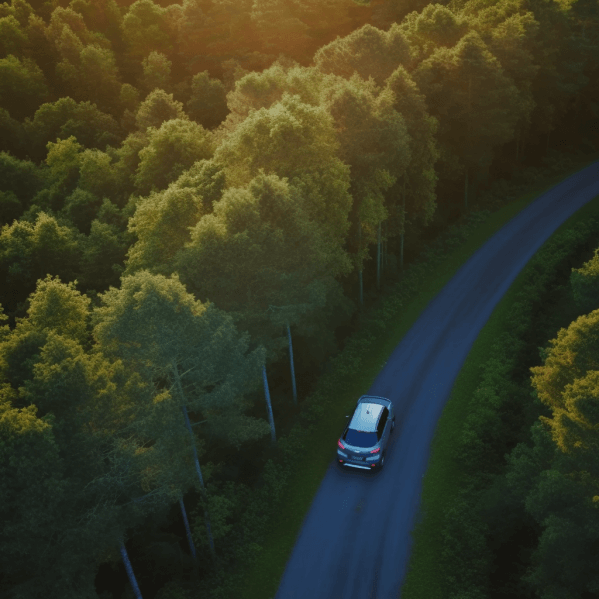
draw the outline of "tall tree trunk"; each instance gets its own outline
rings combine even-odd
[[[179,499],[179,502],[186,531],[187,538],[191,553],[194,559],[196,559],[196,552],[192,537],[190,528],[184,504],[182,494]]]
[[[385,231],[384,252],[384,259],[383,264],[384,268],[386,268],[388,264],[388,219],[386,222]]]
[[[520,158],[521,162],[523,161],[524,157],[524,150],[526,137],[524,131],[522,131],[521,139],[520,154]]]
[[[380,289],[380,276],[381,254],[381,223],[379,220],[378,226],[378,230],[377,251],[377,289]]]
[[[548,153],[549,143],[550,134],[551,130],[549,130],[547,134],[546,141],[546,154]]]
[[[121,542],[120,547],[120,551],[125,568],[132,588],[136,599],[142,599],[142,596],[139,587],[137,583],[136,578],[125,547],[124,542]]]
[[[468,171],[470,170],[466,166],[465,181],[464,196],[464,200],[465,210],[469,209],[468,208]]]
[[[206,497],[205,488],[200,466],[194,437],[185,403],[185,398],[180,380],[177,364],[172,364],[172,367],[178,392],[181,400],[181,406],[192,447],[196,472],[198,476],[200,484],[200,488],[203,499],[206,501]],[[211,554],[215,558],[216,556],[209,518],[206,508],[204,508],[205,523],[208,537]]]
[[[519,151],[520,133],[520,129],[517,129],[516,136],[516,164],[518,161]]]
[[[287,324],[288,341],[289,345],[290,365],[292,381],[293,395],[294,404],[297,405],[297,395],[295,374],[294,367],[294,361],[292,343],[292,339],[289,324]]]
[[[271,441],[273,445],[276,444],[275,424],[274,423],[272,408],[269,391],[265,366],[264,364],[262,370],[263,376],[263,380],[265,395],[267,406],[270,426],[271,432]]]
[[[359,296],[360,306],[364,305],[363,304],[363,290],[362,267],[361,260],[360,258],[359,271]],[[361,221],[359,221],[358,228],[358,253],[360,256],[361,250]]]

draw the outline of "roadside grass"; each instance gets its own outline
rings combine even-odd
[[[468,258],[508,221],[540,195],[564,179],[599,159],[599,153],[578,160],[575,167],[550,177],[515,200],[493,212],[484,222],[480,223],[464,242],[453,250],[424,277],[418,283],[418,288],[393,322],[388,322],[383,334],[377,337],[377,343],[363,353],[359,368],[343,375],[343,384],[333,393],[326,391],[327,400],[302,452],[302,463],[296,466],[283,493],[280,505],[284,507],[272,518],[259,555],[251,567],[237,573],[238,585],[233,596],[239,599],[265,599],[274,597],[303,521],[324,476],[334,459],[336,439],[345,424],[345,415],[354,405],[357,397],[367,392],[389,356],[428,304],[441,290]],[[469,399],[477,385],[480,366],[489,356],[492,339],[501,328],[506,303],[519,279],[518,278],[477,339],[456,382],[450,400],[443,412],[433,441],[428,469],[424,478],[420,520],[413,533],[414,541],[409,569],[401,595],[403,599],[442,599],[442,583],[437,566],[440,556],[443,509],[449,497],[456,494],[460,486],[460,469],[450,458],[453,440],[467,413]],[[376,301],[370,311],[376,311],[381,303]],[[591,203],[599,210],[597,198]]]

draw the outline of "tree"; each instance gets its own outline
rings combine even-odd
[[[12,192],[20,203],[22,209],[26,209],[33,198],[46,184],[43,169],[30,160],[21,160],[13,156],[6,152],[0,152],[0,179],[3,183],[1,188],[7,192]],[[3,225],[9,221],[2,221]]]
[[[25,145],[26,140],[22,124],[17,120],[12,118],[7,110],[0,108],[0,139],[2,139],[2,145],[3,151],[6,151],[14,155],[21,155],[23,149]]]
[[[80,73],[78,83],[81,88],[81,92],[84,99],[92,100],[109,113],[116,111],[118,104],[121,85],[120,78],[113,50],[102,48],[95,44],[84,46],[80,53]]]
[[[46,154],[47,142],[55,142],[58,138],[65,139],[72,135],[85,147],[105,150],[107,143],[119,144],[123,136],[121,129],[113,117],[100,111],[95,104],[88,102],[82,102],[78,103],[69,97],[65,97],[53,102],[43,104],[36,111],[33,119],[25,119],[24,128],[30,139],[32,159],[42,160]]]
[[[599,311],[595,310],[589,314],[581,316],[566,329],[560,329],[556,338],[550,341],[550,345],[544,365],[531,368],[532,375],[531,382],[536,390],[541,401],[551,408],[554,416],[550,423],[553,436],[559,448],[564,452],[568,445],[566,441],[566,431],[562,424],[562,415],[567,413],[569,409],[567,403],[569,389],[575,384],[577,379],[582,379],[591,371],[599,370],[599,362],[597,350],[598,343]],[[575,394],[581,392],[581,388],[571,391]]]
[[[33,328],[40,330],[50,330],[75,340],[82,344],[86,342],[88,337],[87,324],[89,313],[90,299],[76,290],[74,283],[63,284],[58,276],[54,277],[49,275],[37,283],[36,291],[29,297],[28,321]]]
[[[0,18],[0,58],[4,58],[11,54],[19,58],[23,58],[26,52],[28,41],[27,37],[23,30],[21,25],[13,15]]]
[[[112,441],[103,439],[90,424],[95,414],[112,402],[121,401],[120,409],[112,412],[122,418],[128,397],[121,387],[114,393],[114,382],[118,381],[119,365],[111,366],[99,353],[88,355],[79,344],[87,341],[88,298],[79,294],[74,288],[49,277],[40,283],[31,297],[27,318],[19,319],[15,328],[3,337],[0,347],[0,428],[2,432],[2,486],[0,507],[5,523],[0,541],[0,570],[3,574],[0,588],[11,596],[34,596],[40,592],[49,597],[69,597],[93,596],[95,589],[94,580],[101,556],[122,535],[124,526],[136,524],[136,517],[132,510],[120,507],[121,496],[114,495],[115,488],[98,482],[104,474],[104,481],[114,481],[116,471],[107,477],[111,463],[103,458]],[[112,451],[122,466],[124,454]],[[110,421],[105,411],[103,421]]]
[[[581,268],[572,270],[570,277],[570,284],[576,304],[583,314],[599,308],[599,249],[597,249],[592,259],[583,264]]]
[[[40,212],[34,223],[16,220],[10,225],[5,225],[0,234],[0,271],[6,286],[1,294],[1,302],[11,310],[15,309],[18,302],[22,302],[35,289],[35,282],[49,274],[59,275],[63,280],[71,281],[75,278],[80,258],[79,240],[74,230],[57,222],[56,218]]]
[[[140,86],[148,92],[150,92],[157,88],[168,91],[171,87],[170,78],[171,80],[171,70],[172,62],[168,60],[165,55],[153,50],[142,62],[143,70],[143,75]]]
[[[195,120],[207,129],[212,129],[220,124],[226,117],[229,111],[227,105],[226,91],[221,81],[210,77],[208,71],[204,71],[194,75],[191,84],[191,97],[186,104],[186,110],[190,117]]]
[[[247,329],[253,337],[268,350],[268,361],[274,361],[286,346],[290,337],[289,326],[295,326],[302,334],[318,336],[321,331],[319,313],[334,304],[339,284],[334,279],[340,268],[335,256],[330,254],[321,229],[305,212],[300,191],[284,179],[261,173],[244,189],[228,189],[221,200],[215,203],[213,214],[204,215],[192,230],[190,241],[176,259],[176,267],[182,278],[197,297],[204,301],[208,299],[234,316],[242,330]],[[267,401],[269,405],[268,384],[263,370],[263,381]]]
[[[390,89],[380,91],[372,79],[365,81],[356,74],[348,81],[337,77],[323,93],[322,102],[334,120],[339,146],[339,156],[351,169],[350,190],[354,200],[351,213],[352,231],[350,246],[352,250],[354,263],[359,274],[360,298],[362,302],[362,276],[363,262],[367,257],[369,243],[376,243],[380,248],[379,224],[388,218],[388,211],[384,204],[384,193],[403,175],[410,159],[409,140],[403,118],[393,107],[394,95]]]
[[[77,183],[79,176],[79,158],[82,147],[76,140],[75,136],[71,136],[67,139],[58,139],[56,143],[48,142],[47,146],[48,152],[45,162],[49,168],[49,173],[48,178],[51,186],[61,193],[69,193],[73,191]]]
[[[103,212],[102,208],[106,206],[106,200],[98,212],[96,219],[92,220],[88,236],[81,241],[81,265],[78,277],[84,290],[102,292],[113,286],[118,285],[120,276],[124,269],[123,265],[131,240],[130,235],[125,230],[124,234],[122,228],[110,222],[102,222]]]
[[[139,130],[143,132],[149,127],[159,128],[163,122],[176,119],[185,120],[188,118],[183,109],[183,104],[174,100],[172,95],[160,89],[156,89],[147,95],[146,99],[139,105],[136,115],[136,124]]]
[[[129,249],[126,275],[141,269],[147,269],[153,272],[167,275],[174,271],[173,262],[176,254],[190,238],[190,230],[198,221],[203,213],[201,198],[190,188],[180,189],[171,185],[167,190],[151,193],[149,197],[138,202],[135,213],[129,223],[129,230],[137,236],[137,242]]]
[[[79,156],[79,177],[77,183],[77,187],[92,194],[98,198],[109,198],[114,199],[119,196],[118,181],[116,172],[112,163],[112,157],[107,153],[97,149],[84,149]]]
[[[173,414],[176,409],[182,411],[194,457],[193,461],[200,485],[200,490],[204,493],[204,483],[188,412],[200,412],[210,421],[212,410],[228,412],[235,406],[237,398],[256,376],[257,365],[263,360],[263,351],[260,347],[250,354],[246,354],[249,341],[247,335],[239,337],[231,318],[210,305],[203,305],[188,294],[176,276],[170,279],[142,271],[123,278],[121,290],[111,289],[102,295],[102,306],[94,310],[94,335],[100,345],[109,355],[120,356],[139,371],[144,378],[167,381],[171,384],[157,395],[154,404],[167,408],[169,414]],[[163,476],[172,481],[171,465],[165,462]],[[168,445],[169,430],[163,430],[160,439]],[[244,428],[243,418],[238,413],[236,422]],[[265,432],[254,429],[250,432],[260,437]],[[164,418],[154,418],[156,425],[164,424]],[[252,425],[254,420],[246,416],[246,424]],[[206,514],[206,524],[210,538],[210,524]],[[231,433],[239,432],[231,425]]]
[[[348,79],[356,72],[362,79],[367,80],[371,75],[378,85],[382,85],[387,78],[398,65],[409,66],[411,62],[410,48],[398,25],[394,24],[388,32],[383,31],[369,24],[366,24],[345,37],[339,38],[320,48],[314,56],[315,66],[324,73],[332,73]]]
[[[531,382],[538,399],[550,409],[551,417],[542,415],[532,429],[532,449],[523,444],[518,445],[509,457],[508,486],[542,530],[525,579],[532,591],[539,596],[551,599],[573,595],[580,596],[594,592],[599,582],[597,574],[594,548],[599,540],[599,515],[597,511],[599,500],[599,438],[598,434],[599,378],[597,371],[597,342],[599,326],[599,309],[572,322],[567,329],[561,329],[543,353],[544,364],[533,368]]]
[[[149,127],[146,132],[148,143],[139,153],[140,162],[135,177],[135,183],[138,190],[141,194],[146,194],[153,190],[164,189],[197,161],[210,159],[214,151],[211,133],[195,122],[184,119],[175,119],[163,122],[159,129]]]
[[[12,55],[5,57],[0,59],[0,80],[2,84],[0,88],[0,107],[6,109],[17,119],[22,119],[33,114],[39,105],[48,98],[48,89],[45,77],[39,67],[29,58],[20,59]]]
[[[81,14],[87,27],[104,34],[110,40],[113,45],[120,40],[120,26],[122,19],[118,4],[113,0],[71,0],[70,7],[77,12]]]
[[[394,217],[393,224],[397,223],[401,238],[400,249],[400,265],[403,269],[403,252],[406,221],[406,212],[420,218],[427,224],[433,216],[436,206],[436,183],[438,179],[434,167],[439,156],[435,135],[438,128],[438,120],[429,115],[424,96],[420,92],[414,81],[403,67],[399,66],[389,77],[386,82],[386,87],[392,91],[395,97],[394,108],[403,117],[410,140],[410,161],[403,175],[389,191],[396,201],[391,200],[391,211]],[[401,203],[396,200],[397,196],[401,196]]]
[[[424,6],[420,12],[414,11],[406,15],[398,27],[406,38],[410,46],[415,66],[427,58],[440,47],[451,48],[467,33],[469,28],[466,20],[457,15],[449,8],[440,4],[436,3]]]
[[[278,52],[292,53],[296,56],[305,54],[311,41],[307,34],[309,27],[289,11],[289,5],[282,0],[254,0],[251,10],[251,20],[266,51],[270,52],[274,50]],[[273,27],[274,22],[277,26]]]
[[[102,201],[93,194],[77,187],[66,199],[62,212],[76,227],[80,232],[87,235],[90,233],[91,223],[95,218]]]
[[[173,33],[167,19],[167,11],[150,0],[138,0],[130,5],[121,23],[122,37],[127,45],[130,55],[140,60],[151,52],[156,51],[168,56],[172,49]]]
[[[347,218],[351,205],[351,197],[348,192],[349,182],[349,168],[335,155],[339,146],[335,136],[332,119],[323,108],[304,104],[298,97],[284,94],[281,101],[252,113],[217,147],[213,160],[224,168],[229,186],[245,186],[263,169],[265,174],[273,174],[288,178],[289,183],[301,190],[303,207],[310,218],[319,223],[329,244],[329,250],[336,258],[339,268],[338,272],[346,272],[350,265],[346,252],[342,249],[349,226]]]
[[[504,75],[498,60],[491,54],[477,32],[471,31],[453,48],[440,47],[418,66],[413,75],[415,82],[426,97],[432,113],[440,122],[438,138],[440,143],[442,176],[451,180],[456,178],[455,173],[461,170],[456,163],[457,159],[463,169],[465,182],[464,205],[468,206],[468,177],[471,172],[485,170],[492,161],[493,147],[507,142],[513,137],[516,124],[521,117],[526,104],[512,81]]]

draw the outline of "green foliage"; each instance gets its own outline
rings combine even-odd
[[[186,104],[186,110],[190,117],[195,120],[207,129],[212,129],[221,123],[226,117],[229,111],[227,104],[226,92],[224,86],[220,80],[211,78],[207,70],[193,76],[191,82],[191,97]]]
[[[89,102],[82,102],[78,103],[69,97],[65,97],[53,102],[43,104],[36,110],[33,120],[27,118],[24,125],[25,130],[30,137],[33,148],[32,154],[41,160],[45,155],[45,151],[48,142],[55,142],[58,138],[65,139],[72,135],[76,137],[77,141],[85,147],[104,149],[108,143],[118,143],[123,137],[119,126],[112,116],[102,112],[93,104]]]
[[[22,27],[14,16],[10,15],[5,17],[0,18],[0,58],[4,58],[10,55],[22,58],[25,52],[28,40],[26,35],[23,31]]]
[[[102,306],[94,309],[94,335],[101,347],[111,354],[122,357],[139,368],[146,378],[172,377],[173,368],[177,368],[186,374],[186,402],[189,410],[199,410],[208,421],[212,415],[218,416],[224,413],[237,413],[241,426],[245,424],[238,405],[243,394],[254,388],[259,380],[259,368],[264,358],[264,351],[261,347],[248,354],[249,339],[247,334],[239,335],[230,316],[216,309],[212,304],[204,305],[194,299],[175,275],[171,279],[141,271],[122,279],[121,289],[110,289],[102,295]],[[235,428],[230,427],[226,433],[235,436]],[[184,399],[177,397],[178,405],[172,406],[178,408]],[[179,410],[174,411],[180,419]]]
[[[468,23],[455,15],[450,8],[438,3],[428,4],[419,12],[415,11],[407,14],[397,28],[404,34],[410,45],[415,63],[417,64],[429,57],[439,47],[453,47],[468,30]]]
[[[139,90],[132,85],[128,83],[122,83],[120,91],[120,97],[121,105],[126,109],[133,113],[136,111],[140,101],[140,94]]]
[[[80,52],[79,56],[80,62],[80,73],[77,81],[82,98],[91,100],[107,111],[114,113],[118,106],[121,84],[114,52],[109,49],[94,44],[85,46]]]
[[[564,410],[564,392],[567,386],[573,384],[577,378],[584,377],[588,371],[599,370],[597,345],[599,341],[599,336],[597,330],[599,319],[599,310],[586,315],[581,316],[566,329],[562,329],[558,332],[557,338],[550,340],[550,347],[544,365],[531,368],[533,375],[531,381],[538,394],[541,401],[558,413]],[[560,448],[564,449],[563,440],[559,442]]]
[[[454,456],[464,475],[461,492],[449,505],[445,516],[443,566],[449,596],[457,598],[462,596],[485,597],[488,593],[487,586],[492,566],[492,555],[485,541],[489,533],[490,514],[499,509],[498,500],[489,492],[504,473],[504,460],[518,436],[514,429],[519,421],[511,413],[529,401],[529,389],[513,379],[526,344],[525,340],[533,323],[532,314],[535,307],[550,290],[560,266],[597,230],[597,222],[587,221],[555,235],[532,259],[527,268],[522,290],[510,308],[508,327],[493,346],[493,356],[483,366],[478,386],[473,396]],[[506,475],[507,485],[516,503],[525,504],[527,510],[538,523],[543,523],[554,507],[563,505],[566,495],[573,506],[576,502],[573,497],[577,493],[566,478],[560,478],[557,472],[548,469],[553,453],[552,448],[542,443],[533,452],[523,445],[517,445],[509,459],[510,467]],[[554,360],[551,364],[553,372],[544,378],[558,379]],[[536,580],[537,589],[541,570],[537,569],[529,581]],[[543,366],[530,369],[541,379]],[[543,563],[543,540],[536,558]],[[533,379],[533,384],[542,400],[541,385]],[[549,527],[544,534],[548,543],[554,533]],[[535,492],[545,494],[542,502],[534,497]],[[541,432],[537,426],[535,441]],[[567,384],[562,374],[560,384]],[[537,511],[542,504],[544,512]],[[556,599],[558,595],[546,595]]]
[[[30,160],[21,160],[13,156],[6,152],[0,152],[0,179],[3,183],[2,186],[3,190],[12,191],[22,202],[27,203],[44,185],[45,181],[42,170]]]
[[[214,207],[214,213],[203,216],[192,230],[191,240],[178,259],[178,269],[183,279],[200,298],[213,300],[217,306],[235,314],[249,331],[275,352],[285,346],[286,338],[271,339],[278,329],[282,333],[286,324],[308,327],[312,316],[325,306],[331,289],[338,284],[331,275],[337,268],[318,227],[308,219],[301,207],[304,203],[301,193],[291,185],[275,176],[261,174],[245,189],[229,189]]]
[[[161,89],[155,89],[147,95],[145,99],[139,106],[136,113],[136,125],[140,131],[144,132],[149,127],[153,127],[157,129],[166,121],[177,119],[184,120],[188,118],[183,109],[183,104],[174,100],[173,95],[168,93]]]
[[[137,236],[138,241],[129,249],[126,274],[145,268],[163,274],[170,274],[174,269],[173,261],[176,254],[190,238],[190,228],[196,224],[203,213],[201,199],[195,191],[189,188],[182,189],[171,185],[167,190],[152,193],[149,197],[142,200],[137,204],[136,211],[128,223],[129,230]]]
[[[73,283],[63,284],[58,276],[54,278],[49,275],[44,279],[38,281],[35,292],[29,296],[28,321],[35,329],[42,331],[50,330],[83,343],[87,338],[87,324],[90,301],[86,296],[77,291]]]
[[[8,110],[13,117],[20,119],[32,115],[40,104],[48,98],[48,89],[45,76],[35,62],[28,58],[20,59],[12,55],[0,59],[0,107]]]
[[[78,159],[79,165],[79,178],[77,184],[78,188],[86,191],[100,198],[106,197],[111,198],[119,197],[119,188],[117,174],[112,163],[112,157],[98,149],[86,149],[81,152]]]
[[[349,80],[355,71],[360,77],[366,81],[371,75],[376,83],[381,85],[398,65],[409,66],[411,62],[410,48],[404,35],[396,23],[386,32],[367,24],[342,38],[338,38],[326,45],[319,48],[314,57],[314,62],[317,68],[323,72],[335,74]]]
[[[210,159],[214,151],[211,133],[195,122],[184,119],[175,119],[166,121],[157,129],[150,127],[145,131],[149,142],[139,153],[140,162],[135,177],[135,183],[138,190],[141,194],[146,194],[153,190],[164,189],[197,161]]]
[[[81,271],[80,279],[82,287],[87,290],[94,290],[100,292],[107,290],[111,286],[118,286],[120,277],[124,269],[123,264],[129,247],[131,243],[131,239],[127,232],[123,233],[123,224],[115,224],[121,217],[117,215],[118,209],[113,205],[105,201],[97,214],[97,218],[92,221],[88,236],[82,240]],[[110,222],[102,222],[106,219]]]
[[[22,124],[17,120],[12,118],[6,109],[0,108],[0,139],[2,139],[2,147],[11,154],[20,153],[25,143],[25,137]]]
[[[143,70],[143,77],[141,83],[141,87],[149,92],[157,88],[168,91],[170,88],[171,70],[172,62],[168,60],[165,55],[153,50],[142,62]]]
[[[572,289],[575,300],[581,312],[587,313],[599,307],[599,250],[596,250],[593,258],[587,262],[579,269],[573,269],[570,278],[570,285]]]
[[[80,153],[83,148],[76,140],[73,135],[66,139],[58,140],[56,143],[48,142],[47,146],[48,150],[47,156],[45,161],[49,169],[49,181],[53,188],[60,193],[66,194],[74,190],[79,176]],[[57,205],[52,207],[59,208]]]
[[[284,94],[283,99],[267,109],[263,108],[252,113],[215,150],[214,161],[224,168],[229,187],[247,185],[263,169],[264,173],[289,178],[289,183],[300,189],[304,208],[310,218],[319,223],[323,230],[325,239],[330,240],[330,252],[337,255],[338,263],[347,265],[348,261],[346,254],[340,247],[345,241],[349,225],[347,218],[351,207],[351,197],[348,192],[349,184],[349,169],[335,154],[338,148],[332,119],[323,108],[310,106],[301,102],[299,97]]]
[[[156,51],[168,55],[172,48],[171,32],[167,18],[167,11],[150,0],[138,0],[130,5],[121,23],[122,37],[127,46],[129,53],[134,57],[140,59],[146,56],[152,51]]]
[[[455,179],[460,170],[454,164],[456,156],[464,167],[473,167],[484,170],[492,160],[492,148],[513,139],[515,125],[522,115],[527,105],[513,82],[503,74],[499,61],[492,54],[476,32],[470,31],[451,49],[441,46],[419,65],[412,75],[418,86],[425,95],[432,114],[440,121],[438,137],[441,149],[442,176]],[[461,132],[466,132],[465,142]]]
[[[21,220],[4,226],[0,235],[0,271],[6,284],[5,291],[1,294],[2,304],[13,309],[18,301],[23,301],[35,287],[35,282],[49,274],[59,275],[62,280],[70,281],[74,280],[79,260],[79,241],[75,231],[69,227],[59,224],[56,218],[40,212],[34,223]]]

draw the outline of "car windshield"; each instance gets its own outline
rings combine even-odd
[[[347,432],[345,438],[346,443],[351,446],[367,448],[368,447],[372,447],[377,444],[377,436],[375,432],[364,432],[349,428]]]

